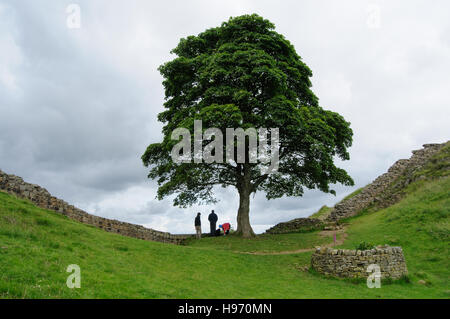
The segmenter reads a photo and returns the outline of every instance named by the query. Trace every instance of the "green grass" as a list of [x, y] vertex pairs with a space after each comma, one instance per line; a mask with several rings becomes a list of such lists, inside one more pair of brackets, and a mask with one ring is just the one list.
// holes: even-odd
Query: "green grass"
[[[333, 207], [329, 207], [325, 205], [324, 205], [316, 212], [310, 216], [308, 217], [313, 218], [324, 219], [330, 214], [333, 209]], [[364, 188], [365, 187], [361, 187], [356, 190], [342, 199], [341, 202], [349, 199], [355, 196], [360, 193]]]
[[363, 187], [356, 189], [356, 190], [345, 197], [344, 198], [342, 201], [348, 200], [349, 199], [359, 194], [365, 187]]
[[434, 177], [434, 178], [439, 177], [450, 176], [450, 142], [447, 142], [445, 146], [428, 161], [428, 162], [422, 169], [415, 172], [414, 176], [417, 177], [423, 176]]
[[233, 235], [216, 237], [207, 237], [201, 240], [191, 239], [186, 243], [191, 247], [216, 249], [243, 252], [271, 252], [288, 251], [311, 248], [312, 247], [318, 246], [324, 243], [328, 243], [332, 241], [332, 237], [323, 237], [318, 235], [318, 231], [312, 232], [279, 234], [275, 235], [269, 234], [263, 234], [251, 239], [244, 239]]
[[[368, 289], [364, 282], [324, 277], [311, 271], [302, 271], [298, 268], [309, 267], [311, 252], [286, 255], [253, 255], [236, 252], [297, 250], [332, 240], [320, 236], [318, 232], [260, 236], [253, 240], [246, 240], [231, 236], [190, 241], [187, 246], [178, 246], [124, 237], [73, 221], [60, 214], [35, 207], [30, 203], [0, 192], [0, 298], [449, 298], [449, 200], [450, 178], [446, 177], [431, 181], [421, 181], [410, 185], [407, 191], [408, 195], [398, 204], [378, 212], [366, 213], [348, 220], [348, 238], [342, 247], [353, 248], [362, 241], [380, 244], [399, 245], [403, 247], [409, 271], [410, 282], [404, 281], [383, 284], [380, 289]], [[78, 264], [81, 269], [81, 289], [69, 289], [66, 285], [67, 274], [66, 269], [69, 264]], [[419, 284], [418, 280], [426, 280], [426, 285]]]
[[401, 246], [404, 252], [411, 280], [415, 282], [426, 277], [427, 284], [443, 291], [442, 297], [450, 298], [450, 264], [449, 260], [450, 230], [450, 177], [445, 177], [432, 182], [420, 181], [412, 184], [405, 190], [409, 195], [402, 201], [390, 207], [379, 211], [367, 213], [347, 220], [349, 224], [348, 237], [343, 247], [353, 249], [362, 239], [375, 244], [389, 244], [393, 246]]
[[315, 213], [310, 216], [309, 217], [309, 218], [313, 218], [324, 219], [330, 214], [333, 209], [332, 207], [327, 207], [329, 206], [324, 205]]

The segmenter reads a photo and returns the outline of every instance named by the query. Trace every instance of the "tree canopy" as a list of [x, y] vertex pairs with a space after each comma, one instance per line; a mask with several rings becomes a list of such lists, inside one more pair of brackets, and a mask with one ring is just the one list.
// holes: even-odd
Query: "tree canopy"
[[[163, 142], [150, 144], [142, 157], [143, 163], [150, 168], [148, 178], [157, 179], [159, 200], [175, 193], [174, 205], [186, 207], [195, 203], [210, 203], [215, 201], [213, 185], [232, 186], [237, 188], [240, 198], [237, 220], [237, 233], [247, 237], [254, 235], [249, 222], [250, 194], [263, 190], [269, 200], [286, 196], [302, 196], [305, 188], [312, 189], [316, 188], [324, 192], [335, 193], [330, 185], [338, 183], [353, 185], [353, 181], [346, 171], [335, 166], [334, 159], [349, 160], [348, 148], [352, 145], [352, 131], [349, 123], [339, 114], [322, 108], [316, 95], [312, 92], [310, 79], [312, 72], [297, 53], [293, 45], [275, 30], [271, 22], [254, 14], [231, 18], [217, 27], [209, 29], [197, 35], [181, 39], [176, 48], [171, 51], [176, 57], [158, 68], [164, 78], [165, 98], [165, 110], [158, 115], [158, 120], [163, 123]], [[221, 163], [192, 162], [176, 163], [171, 156], [172, 148], [180, 141], [171, 139], [172, 132], [178, 128], [187, 128], [194, 138], [194, 120], [202, 120], [203, 133], [208, 128], [218, 128], [224, 132], [228, 128], [279, 128], [279, 158], [277, 170], [267, 173], [268, 163], [251, 163], [246, 159], [250, 157], [247, 138], [245, 163], [225, 161]], [[214, 139], [202, 141], [203, 148]], [[235, 143], [236, 151], [239, 146]]]

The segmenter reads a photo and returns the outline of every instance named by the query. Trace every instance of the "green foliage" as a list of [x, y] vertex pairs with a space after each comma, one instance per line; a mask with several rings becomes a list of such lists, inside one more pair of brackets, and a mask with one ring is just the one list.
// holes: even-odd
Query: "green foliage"
[[304, 226], [297, 229], [293, 232], [300, 233], [307, 233], [316, 231], [321, 230], [323, 230], [325, 227], [325, 225], [323, 224], [315, 226]]
[[[164, 111], [157, 116], [163, 124], [163, 142], [150, 144], [142, 157], [143, 163], [150, 168], [149, 178], [158, 179], [158, 199], [174, 194], [174, 204], [185, 207], [197, 202], [204, 203], [215, 201], [212, 191], [214, 185], [235, 186], [243, 197], [257, 191], [265, 191], [268, 200], [285, 196], [302, 196], [305, 188], [317, 188], [324, 192], [335, 193], [329, 186], [336, 183], [353, 186], [353, 180], [344, 170], [334, 166], [335, 157], [345, 160], [349, 159], [348, 149], [352, 143], [352, 131], [349, 123], [340, 115], [319, 106], [318, 99], [311, 90], [311, 70], [302, 60], [291, 43], [274, 30], [274, 24], [255, 14], [231, 18], [220, 26], [206, 30], [198, 35], [181, 39], [176, 48], [172, 50], [176, 57], [158, 68], [164, 78], [166, 103]], [[262, 173], [270, 164], [248, 163], [248, 149], [246, 153], [246, 163], [187, 163], [176, 164], [172, 161], [171, 150], [178, 141], [170, 140], [173, 130], [180, 127], [189, 129], [193, 138], [193, 120], [203, 120], [203, 130], [211, 127], [220, 128], [224, 133], [226, 128], [280, 128], [280, 159], [278, 173], [268, 174]], [[203, 141], [205, 147], [210, 141]], [[224, 141], [224, 155], [226, 146]]]
[[412, 283], [411, 282], [411, 280], [409, 276], [407, 275], [403, 275], [399, 280], [398, 278], [398, 282], [408, 284]]
[[36, 224], [42, 226], [50, 226], [52, 225], [51, 221], [45, 218], [37, 218], [36, 220]]
[[410, 278], [408, 275], [404, 275], [397, 279], [387, 278], [383, 278], [381, 281], [381, 283], [382, 287], [386, 285], [394, 285], [392, 284], [401, 285], [408, 285], [411, 283], [411, 279]]
[[414, 274], [414, 275], [419, 278], [422, 279], [428, 279], [428, 275], [424, 272], [423, 271], [419, 271]]
[[356, 250], [369, 250], [374, 248], [375, 246], [374, 244], [363, 241], [361, 242], [356, 246]]

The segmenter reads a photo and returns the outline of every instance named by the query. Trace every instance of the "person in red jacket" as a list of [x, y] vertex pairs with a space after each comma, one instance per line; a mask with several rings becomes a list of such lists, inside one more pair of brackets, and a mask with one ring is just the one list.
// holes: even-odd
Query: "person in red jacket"
[[222, 228], [222, 229], [224, 233], [224, 235], [230, 234], [229, 233], [231, 227], [230, 223], [225, 223], [221, 225], [218, 227]]

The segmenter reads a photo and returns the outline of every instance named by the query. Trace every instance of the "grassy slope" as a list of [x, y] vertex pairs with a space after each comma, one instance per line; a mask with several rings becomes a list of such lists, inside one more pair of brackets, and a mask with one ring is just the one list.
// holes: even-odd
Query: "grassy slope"
[[[329, 206], [324, 205], [316, 212], [310, 216], [308, 217], [313, 218], [324, 219], [330, 214], [333, 209], [332, 207], [327, 207]], [[363, 187], [356, 189], [356, 190], [345, 197], [341, 200], [341, 202], [349, 199], [360, 193], [364, 188], [365, 187]]]
[[[323, 241], [314, 233], [273, 235], [269, 238], [252, 241], [230, 237], [217, 239], [207, 238], [194, 242], [192, 246], [179, 246], [139, 240], [108, 233], [95, 228], [72, 221], [59, 214], [37, 208], [30, 203], [0, 192], [0, 298], [70, 298], [74, 297], [95, 298], [379, 298], [449, 298], [449, 206], [450, 177], [444, 177], [431, 182], [420, 181], [411, 185], [408, 190], [409, 196], [396, 205], [375, 213], [367, 213], [349, 220], [348, 232], [349, 236], [343, 247], [354, 248], [362, 239], [377, 244], [387, 243], [403, 246], [412, 283], [397, 283], [382, 285], [382, 289], [368, 289], [364, 283], [323, 277], [314, 273], [297, 270], [298, 266], [309, 266], [311, 253], [260, 256], [237, 253], [233, 250], [251, 251], [260, 250], [272, 251], [303, 248]], [[68, 289], [65, 284], [68, 275], [65, 271], [68, 264], [77, 264], [81, 267], [82, 279], [82, 289]], [[417, 284], [420, 279], [426, 280], [427, 285]]]
[[190, 247], [216, 249], [232, 251], [249, 252], [272, 252], [296, 250], [319, 246], [324, 243], [329, 243], [332, 239], [332, 237], [326, 237], [318, 236], [318, 231], [313, 232], [279, 234], [275, 235], [269, 234], [262, 234], [252, 239], [243, 239], [232, 235], [228, 236], [214, 237], [205, 238], [201, 240], [192, 239], [187, 242]]
[[342, 201], [347, 200], [359, 194], [365, 187], [363, 187], [356, 189], [356, 190], [345, 197], [344, 198]]
[[428, 288], [442, 292], [437, 296], [450, 298], [450, 264], [449, 260], [450, 230], [450, 178], [448, 176], [437, 181], [431, 182], [420, 181], [410, 185], [407, 190], [408, 196], [399, 203], [390, 207], [377, 212], [371, 212], [346, 220], [349, 224], [348, 237], [342, 247], [354, 249], [359, 242], [363, 240], [376, 244], [388, 244], [402, 247], [406, 258], [410, 278], [413, 283], [425, 279]]
[[329, 206], [324, 205], [316, 212], [310, 216], [309, 217], [309, 218], [313, 218], [324, 219], [330, 214], [333, 209], [332, 207], [327, 207]]

